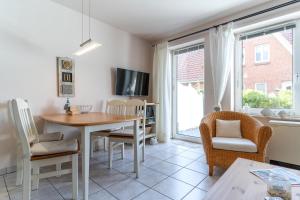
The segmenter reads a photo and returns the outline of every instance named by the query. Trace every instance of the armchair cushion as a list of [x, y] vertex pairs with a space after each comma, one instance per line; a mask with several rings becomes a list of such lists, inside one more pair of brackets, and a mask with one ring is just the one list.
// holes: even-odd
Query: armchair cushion
[[212, 144], [214, 149], [218, 149], [234, 151], [245, 152], [252, 153], [257, 152], [257, 147], [255, 143], [254, 143], [250, 140], [242, 138], [233, 138], [217, 137], [213, 137], [212, 140]]
[[241, 138], [242, 136], [241, 131], [240, 120], [224, 120], [216, 119], [216, 136], [218, 137], [235, 138]]

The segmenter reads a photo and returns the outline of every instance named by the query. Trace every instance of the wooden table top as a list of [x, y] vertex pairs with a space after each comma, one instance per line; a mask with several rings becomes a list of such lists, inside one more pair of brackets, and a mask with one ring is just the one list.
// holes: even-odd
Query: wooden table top
[[[213, 186], [208, 192], [204, 200], [264, 200], [265, 196], [269, 196], [267, 192], [267, 184], [259, 178], [251, 173], [250, 174], [250, 170], [259, 169], [268, 169], [273, 168], [278, 166], [271, 165], [266, 163], [262, 163], [246, 159], [238, 158], [232, 165]], [[300, 187], [296, 187], [292, 186], [292, 200], [300, 200]], [[287, 169], [298, 175], [300, 175], [300, 171]]]
[[46, 121], [63, 125], [72, 126], [86, 126], [97, 125], [110, 124], [115, 123], [132, 121], [140, 119], [140, 117], [134, 116], [114, 115], [101, 112], [93, 112], [89, 113], [75, 115], [59, 114], [45, 115], [40, 117]]

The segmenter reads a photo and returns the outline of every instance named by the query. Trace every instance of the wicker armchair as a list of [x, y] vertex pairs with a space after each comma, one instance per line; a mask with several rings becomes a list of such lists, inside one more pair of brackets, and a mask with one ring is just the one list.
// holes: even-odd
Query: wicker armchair
[[[272, 134], [272, 130], [269, 126], [265, 126], [260, 122], [254, 118], [242, 113], [227, 111], [221, 111], [212, 113], [203, 118], [200, 125], [200, 131], [201, 135], [207, 162], [209, 166], [209, 175], [212, 176], [214, 166], [218, 166], [227, 169], [238, 157], [248, 159], [264, 162], [265, 160], [266, 148], [270, 138]], [[256, 144], [257, 148], [257, 152], [253, 153], [244, 152], [218, 149], [213, 148], [212, 138], [216, 136], [216, 119], [229, 120], [241, 120], [241, 129], [242, 137], [251, 141]]]

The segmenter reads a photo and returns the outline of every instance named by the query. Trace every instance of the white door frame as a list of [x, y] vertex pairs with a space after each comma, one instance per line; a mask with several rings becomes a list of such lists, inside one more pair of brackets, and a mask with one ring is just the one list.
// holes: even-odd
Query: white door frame
[[[172, 136], [170, 136], [174, 139], [178, 139], [196, 143], [202, 143], [200, 135], [199, 137], [186, 136], [184, 135], [177, 134], [177, 83], [176, 79], [177, 75], [177, 58], [178, 57], [174, 56], [173, 51], [177, 49], [172, 49], [171, 54], [171, 58], [172, 76], [172, 120]], [[194, 46], [189, 44], [190, 45], [186, 45], [186, 47], [190, 46]]]

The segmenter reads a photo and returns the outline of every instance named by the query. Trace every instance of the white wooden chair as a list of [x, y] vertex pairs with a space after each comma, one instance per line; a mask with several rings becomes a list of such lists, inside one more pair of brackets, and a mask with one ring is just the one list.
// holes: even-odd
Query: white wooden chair
[[[146, 101], [144, 101], [136, 99], [126, 100], [126, 110], [125, 114], [128, 115], [136, 115], [141, 117], [142, 118], [142, 122], [140, 123], [141, 127], [139, 129], [138, 135], [140, 143], [138, 144], [140, 144], [138, 148], [142, 148], [142, 161], [144, 161], [145, 145], [145, 132], [146, 110]], [[119, 130], [111, 132], [110, 131], [109, 138], [109, 168], [113, 167], [112, 166], [113, 154], [113, 149], [120, 144], [129, 143], [134, 144], [134, 131], [133, 127], [126, 127], [123, 129]], [[122, 158], [123, 160], [123, 155]]]
[[[73, 191], [73, 199], [78, 199], [78, 158], [79, 144], [76, 139], [72, 140], [66, 140], [46, 142], [41, 142], [35, 137], [37, 134], [37, 130], [29, 107], [27, 102], [22, 99], [14, 99], [11, 103], [12, 107], [12, 111], [19, 138], [19, 141], [21, 141], [22, 150], [23, 174], [23, 189], [22, 200], [29, 200], [31, 191], [31, 177], [33, 180], [33, 185], [34, 189], [38, 189], [39, 179], [43, 178], [71, 173], [72, 173]], [[64, 170], [48, 172], [44, 173], [40, 173], [40, 167], [55, 165], [59, 163], [69, 162], [72, 161], [72, 169], [64, 169]], [[33, 169], [33, 172], [30, 171]]]
[[[106, 102], [106, 113], [120, 115], [124, 115], [125, 113], [125, 105], [126, 101], [122, 100], [111, 100]], [[95, 145], [94, 145], [97, 140], [102, 137], [103, 141], [104, 150], [106, 150], [106, 139], [109, 135], [112, 130], [104, 130], [106, 131], [101, 131], [93, 132], [91, 136], [91, 141], [90, 150], [91, 148], [90, 156], [93, 157], [93, 154]], [[122, 147], [122, 158], [124, 155], [124, 144]]]
[[[16, 184], [17, 186], [22, 184], [23, 178], [23, 171], [22, 152], [22, 146], [21, 141], [18, 140], [17, 145], [17, 160], [16, 179]], [[59, 132], [55, 132], [53, 133], [48, 133], [33, 135], [32, 135], [28, 137], [32, 138], [37, 141], [42, 142], [58, 141], [63, 140], [64, 136], [63, 133]], [[11, 106], [11, 102], [9, 103], [11, 114], [11, 118], [14, 123], [14, 119]], [[59, 163], [57, 166], [57, 170], [61, 169], [61, 165]], [[35, 132], [30, 132], [30, 134], [34, 134], [38, 132], [33, 131]], [[28, 103], [26, 99], [25, 101]]]

